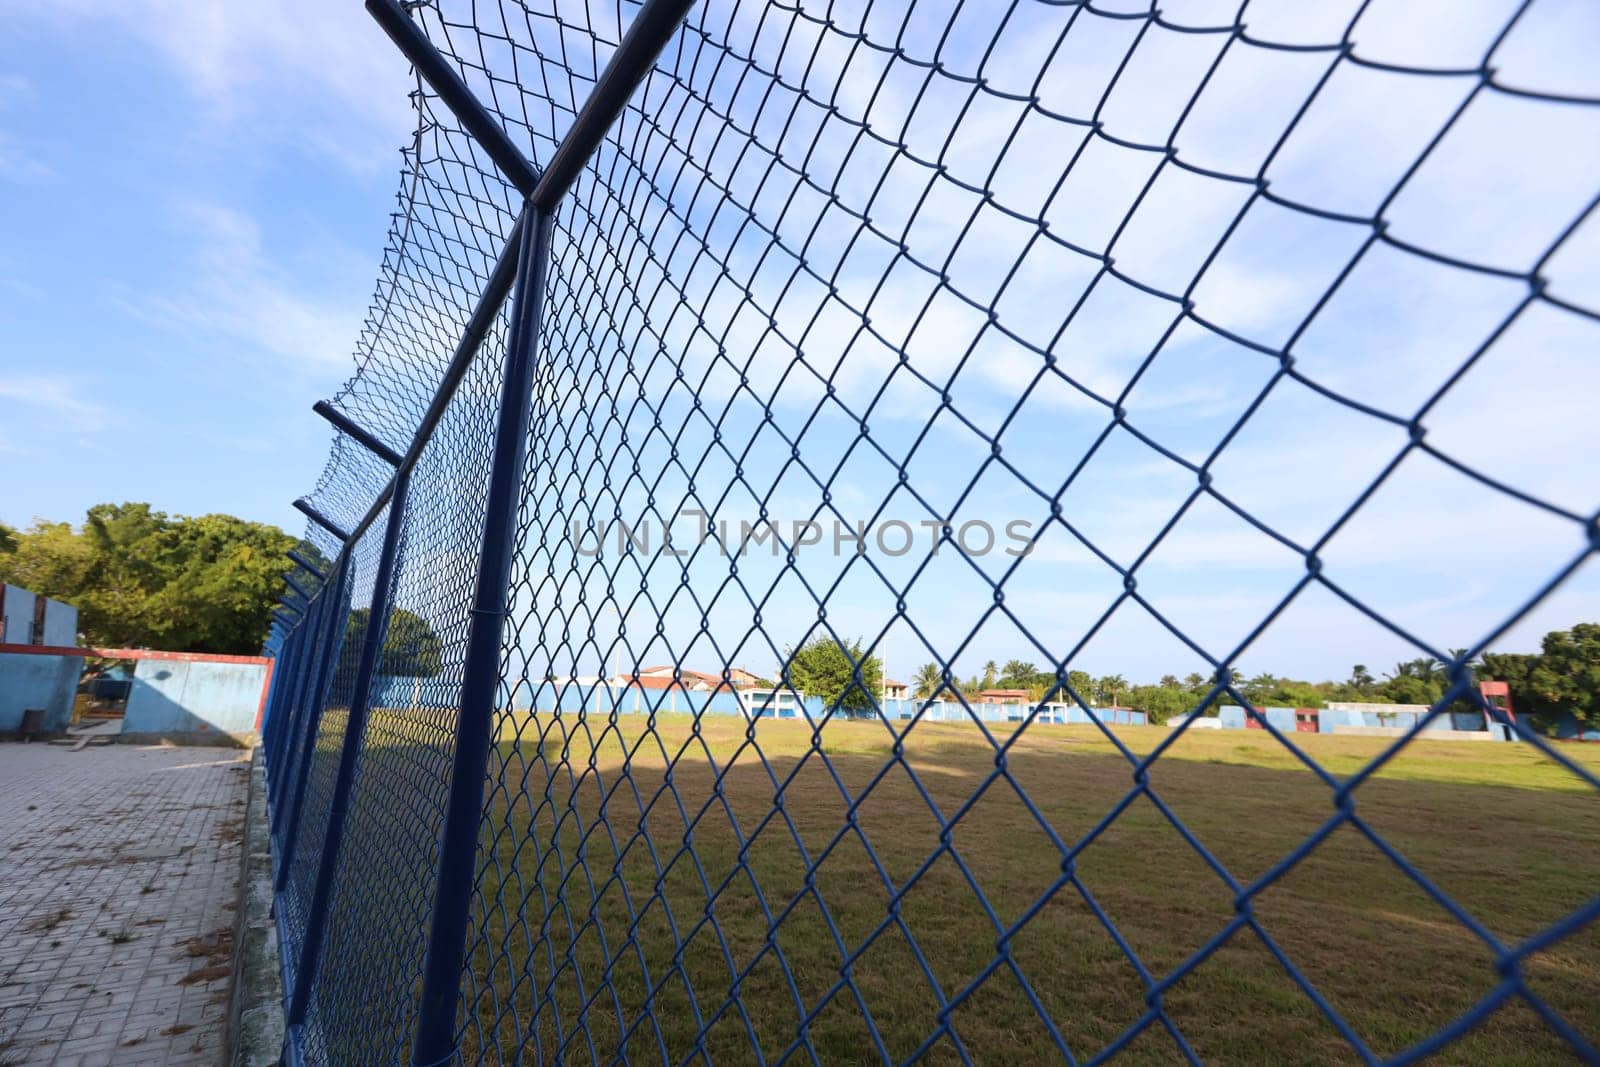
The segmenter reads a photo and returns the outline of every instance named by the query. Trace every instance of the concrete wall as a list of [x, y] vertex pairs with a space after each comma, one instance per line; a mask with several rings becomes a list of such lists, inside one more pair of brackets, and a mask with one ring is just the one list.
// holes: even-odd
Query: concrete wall
[[[1400, 705], [1332, 703], [1318, 710], [1318, 733], [1360, 733], [1369, 736], [1398, 736], [1411, 730], [1430, 711], [1426, 705]], [[1465, 731], [1484, 733], [1484, 715], [1474, 713], [1447, 713], [1436, 717], [1421, 731], [1426, 734], [1452, 734]], [[1296, 708], [1270, 707], [1260, 710], [1270, 725], [1282, 733], [1296, 732]], [[1247, 719], [1243, 708], [1230, 705], [1218, 707], [1218, 719], [1223, 729], [1246, 729]]]
[[168, 659], [139, 659], [124, 717], [123, 734], [169, 734], [214, 731], [235, 734], [254, 732], [267, 668], [264, 663], [208, 662]]
[[1555, 723], [1553, 733], [1558, 739], [1591, 742], [1600, 742], [1600, 727], [1586, 725], [1579, 722], [1574, 715], [1569, 712], [1563, 714]]
[[36, 595], [28, 590], [12, 585], [5, 585], [0, 590], [0, 643], [17, 644], [31, 644]]
[[75, 606], [52, 599], [46, 602], [43, 634], [40, 644], [58, 647], [75, 647], [77, 643], [77, 632], [78, 610]]
[[0, 653], [0, 733], [9, 733], [20, 729], [25, 709], [41, 708], [46, 710], [44, 731], [62, 733], [70, 722], [74, 699], [84, 662], [81, 657], [14, 653]]
[[[821, 698], [807, 697], [801, 707], [788, 692], [760, 698], [723, 689], [712, 692], [643, 689], [639, 687], [611, 687], [602, 682], [518, 685], [507, 702], [516, 710], [565, 711], [609, 714], [613, 709], [622, 714], [677, 713], [736, 716], [747, 715], [785, 719], [808, 717], [817, 722], [826, 712]], [[452, 707], [458, 702], [459, 684], [445, 679], [385, 676], [374, 679], [372, 706], [386, 708]], [[987, 722], [1019, 722], [1033, 710], [1031, 705], [972, 704], [971, 710], [954, 701], [933, 702], [923, 711], [923, 700], [888, 700], [882, 708], [889, 719], [908, 720], [922, 712], [922, 720], [970, 723], [975, 716]], [[1078, 705], [1046, 704], [1034, 721], [1043, 724], [1090, 724], [1093, 720]], [[1095, 708], [1095, 714], [1105, 724], [1144, 725], [1147, 717], [1137, 710]]]
[[38, 595], [28, 590], [12, 585], [5, 585], [0, 590], [0, 643], [19, 644], [38, 644], [61, 647], [74, 647], [77, 643], [77, 608], [62, 601], [46, 599], [44, 626], [39, 640], [35, 642], [32, 630]]
[[[1274, 729], [1282, 733], [1296, 733], [1296, 709], [1288, 707], [1269, 707], [1258, 709], [1259, 713]], [[1235, 705], [1219, 706], [1217, 716], [1223, 729], [1247, 729], [1247, 717], [1243, 708]]]

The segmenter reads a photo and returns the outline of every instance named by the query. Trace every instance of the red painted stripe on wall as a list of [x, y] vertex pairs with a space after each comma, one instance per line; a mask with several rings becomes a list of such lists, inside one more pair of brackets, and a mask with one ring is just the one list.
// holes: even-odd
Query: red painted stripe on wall
[[142, 659], [176, 661], [255, 664], [268, 665], [273, 661], [268, 657], [154, 650], [146, 649], [118, 649], [0, 643], [0, 654], [30, 654], [85, 657], [92, 656], [116, 659]]

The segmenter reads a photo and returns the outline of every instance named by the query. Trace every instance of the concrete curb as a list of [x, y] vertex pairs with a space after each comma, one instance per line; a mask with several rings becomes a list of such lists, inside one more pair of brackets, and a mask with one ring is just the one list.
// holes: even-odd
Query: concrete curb
[[228, 1063], [238, 1067], [268, 1067], [280, 1063], [284, 1037], [283, 1001], [277, 932], [272, 913], [272, 868], [266, 806], [265, 768], [260, 747], [255, 749], [252, 758], [241, 865], [239, 906], [236, 913], [234, 973], [228, 1020]]

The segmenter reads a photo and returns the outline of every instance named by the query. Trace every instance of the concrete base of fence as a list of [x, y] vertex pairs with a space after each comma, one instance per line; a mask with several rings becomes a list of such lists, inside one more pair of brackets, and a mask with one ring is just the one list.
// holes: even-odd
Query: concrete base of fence
[[234, 977], [229, 1015], [228, 1063], [238, 1067], [268, 1067], [279, 1062], [284, 1040], [283, 993], [276, 926], [272, 914], [272, 865], [266, 807], [265, 769], [262, 750], [257, 747], [252, 763], [242, 853], [239, 906], [236, 913]]
[[[1442, 729], [1427, 729], [1418, 735], [1420, 739], [1432, 741], [1438, 740], [1451, 741], [1490, 741], [1503, 740], [1499, 735], [1486, 731], [1469, 731]], [[1343, 736], [1390, 737], [1399, 737], [1411, 733], [1410, 729], [1405, 727], [1384, 727], [1341, 725], [1335, 725], [1332, 734]]]
[[189, 747], [196, 746], [252, 749], [260, 745], [259, 735], [252, 733], [232, 733], [215, 730], [201, 730], [199, 731], [127, 732], [105, 735], [114, 742], [146, 745], [155, 744], [167, 744]]

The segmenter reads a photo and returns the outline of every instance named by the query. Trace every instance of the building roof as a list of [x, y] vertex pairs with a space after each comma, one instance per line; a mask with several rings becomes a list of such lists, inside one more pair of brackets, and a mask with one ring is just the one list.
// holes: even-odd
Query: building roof
[[[675, 667], [671, 664], [659, 664], [652, 667], [642, 667], [637, 676], [639, 681], [671, 681], [674, 670], [681, 674], [685, 683], [701, 683], [709, 688], [715, 688], [723, 684], [722, 672], [709, 673], [704, 670], [691, 670], [686, 667]], [[760, 675], [740, 667], [728, 667], [728, 678], [734, 686], [740, 686], [743, 680], [756, 681], [760, 680]], [[625, 673], [621, 677], [625, 680], [636, 676]], [[646, 689], [658, 689], [663, 687], [646, 685]]]

